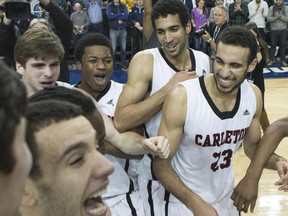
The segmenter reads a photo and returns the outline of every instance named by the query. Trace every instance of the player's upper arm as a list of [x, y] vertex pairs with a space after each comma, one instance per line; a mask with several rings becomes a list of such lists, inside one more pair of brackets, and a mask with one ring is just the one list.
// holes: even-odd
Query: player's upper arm
[[169, 140], [170, 146], [170, 152], [169, 159], [171, 159], [175, 154], [179, 147], [183, 133], [186, 116], [187, 104], [187, 96], [186, 89], [182, 86], [178, 86], [170, 93], [166, 99], [164, 104], [162, 117], [161, 122], [158, 133], [158, 135], [163, 136]]
[[[129, 65], [128, 74], [128, 78], [127, 82], [124, 87], [118, 102], [119, 107], [124, 106], [125, 106], [125, 101], [129, 100], [130, 103], [134, 103], [138, 102], [142, 100], [146, 94], [152, 79], [153, 71], [153, 57], [151, 53], [146, 51], [141, 51], [143, 52], [138, 52], [132, 59]], [[126, 98], [123, 101], [122, 98]]]
[[123, 88], [123, 90], [120, 95], [119, 99], [117, 103], [114, 122], [116, 127], [120, 126], [122, 121], [121, 117], [125, 116], [125, 107], [129, 105], [138, 103], [142, 101], [145, 97], [148, 91], [150, 83], [152, 79], [153, 69], [153, 57], [151, 53], [146, 51], [141, 51], [136, 54], [132, 59], [129, 65], [128, 74], [128, 78], [127, 82]]

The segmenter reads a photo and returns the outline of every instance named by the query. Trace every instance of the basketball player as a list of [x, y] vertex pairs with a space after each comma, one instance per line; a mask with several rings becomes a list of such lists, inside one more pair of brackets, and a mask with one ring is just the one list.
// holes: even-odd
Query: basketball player
[[[88, 92], [98, 103], [104, 113], [113, 120], [116, 106], [119, 96], [123, 88], [123, 84], [110, 80], [113, 70], [113, 52], [110, 40], [102, 34], [95, 33], [91, 33], [84, 36], [79, 40], [75, 50], [75, 58], [77, 66], [81, 72], [81, 81], [75, 85], [77, 87]], [[111, 154], [106, 154], [105, 157], [112, 162], [115, 168], [114, 173], [109, 178], [109, 183], [107, 192], [104, 196], [104, 198], [111, 210], [112, 215], [133, 215], [144, 216], [144, 211], [137, 184], [137, 175], [135, 171], [138, 160], [130, 160], [112, 156]]]
[[[190, 16], [186, 6], [180, 0], [160, 0], [154, 5], [151, 17], [153, 26], [156, 31], [158, 39], [163, 48], [154, 48], [138, 52], [133, 58], [130, 63], [128, 71], [128, 80], [123, 89], [116, 107], [115, 117], [114, 122], [116, 127], [121, 131], [126, 131], [145, 124], [148, 137], [156, 135], [159, 127], [161, 116], [161, 112], [164, 101], [168, 94], [178, 82], [204, 75], [210, 72], [210, 66], [209, 57], [205, 54], [201, 52], [186, 48], [186, 42], [187, 36], [191, 30]], [[151, 155], [145, 155], [140, 164], [137, 170], [139, 174], [138, 178], [139, 188], [144, 205], [145, 215], [157, 215], [157, 207], [153, 202], [154, 197], [153, 193], [158, 188], [158, 182], [151, 170]]]
[[[256, 57], [257, 45], [254, 35], [247, 29], [235, 26], [226, 28], [219, 37], [217, 47], [213, 74], [179, 83], [174, 91], [170, 93], [165, 102], [159, 133], [167, 137], [172, 145], [170, 155], [166, 161], [154, 157], [153, 166], [155, 173], [162, 185], [157, 192], [158, 201], [162, 211], [159, 215], [173, 215], [190, 216], [194, 215], [225, 216], [238, 216], [244, 206], [237, 202], [235, 207], [230, 197], [233, 191], [234, 183], [234, 175], [232, 167], [233, 155], [243, 142], [245, 153], [248, 157], [252, 158], [261, 135], [259, 121], [262, 109], [262, 100], [260, 90], [255, 86], [249, 84], [246, 80], [246, 72], [254, 70], [257, 63]], [[277, 161], [283, 159], [275, 155]]]

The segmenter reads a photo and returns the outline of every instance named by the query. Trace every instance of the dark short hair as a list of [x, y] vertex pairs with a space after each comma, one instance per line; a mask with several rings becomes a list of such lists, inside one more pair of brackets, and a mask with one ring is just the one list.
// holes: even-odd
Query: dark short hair
[[38, 145], [35, 139], [35, 133], [53, 124], [66, 120], [72, 119], [82, 115], [83, 111], [82, 111], [81, 107], [78, 106], [69, 102], [57, 100], [44, 100], [42, 101], [32, 102], [28, 102], [27, 110], [26, 113], [27, 123], [26, 140], [32, 154], [33, 160], [33, 164], [29, 176], [33, 179], [37, 179], [42, 177], [42, 173], [41, 169], [39, 165], [39, 157], [41, 157], [39, 154]]
[[245, 48], [249, 48], [248, 64], [249, 63], [250, 64], [256, 57], [258, 46], [255, 37], [251, 31], [242, 26], [229, 26], [222, 31], [216, 41], [217, 47], [220, 42], [224, 44], [238, 46]]
[[94, 46], [105, 46], [109, 48], [112, 55], [113, 51], [111, 41], [107, 37], [102, 34], [98, 33], [91, 33], [84, 35], [77, 43], [74, 53], [74, 59], [77, 61], [81, 62], [82, 56], [84, 55], [86, 46], [87, 47]]
[[95, 105], [91, 98], [79, 91], [75, 89], [72, 89], [60, 86], [56, 86], [51, 88], [46, 88], [42, 90], [39, 91], [28, 98], [29, 103], [30, 102], [34, 102], [46, 100], [57, 100], [64, 101], [72, 103], [81, 107], [83, 111], [83, 114], [89, 114], [95, 111], [96, 109]]
[[16, 72], [8, 68], [4, 62], [0, 60], [0, 124], [0, 172], [8, 174], [12, 171], [16, 162], [12, 148], [13, 140], [14, 142], [15, 132], [16, 128], [20, 121], [21, 117], [24, 117], [26, 106], [27, 101], [26, 100], [27, 96], [25, 87], [16, 74]]
[[174, 15], [178, 14], [182, 25], [183, 27], [187, 27], [186, 26], [191, 19], [190, 14], [187, 7], [182, 1], [178, 0], [160, 0], [158, 1], [157, 1], [153, 8], [151, 16], [152, 24], [154, 29], [156, 29], [155, 20], [159, 19], [161, 17], [166, 17], [169, 15]]

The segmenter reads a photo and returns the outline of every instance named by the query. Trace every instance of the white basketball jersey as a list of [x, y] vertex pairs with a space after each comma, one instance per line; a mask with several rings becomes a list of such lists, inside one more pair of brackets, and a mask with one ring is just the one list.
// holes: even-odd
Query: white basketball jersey
[[[152, 95], [158, 91], [167, 84], [172, 76], [179, 71], [176, 67], [167, 60], [161, 48], [148, 49], [152, 53], [154, 61], [153, 69], [153, 73], [152, 86], [150, 95]], [[210, 73], [210, 62], [209, 58], [205, 53], [191, 49], [189, 49], [190, 53], [190, 59], [192, 66], [192, 71], [196, 71], [198, 76], [202, 76]], [[149, 137], [157, 136], [159, 126], [161, 121], [162, 111], [160, 111], [154, 116], [145, 124], [147, 132]], [[153, 179], [151, 173], [146, 171], [151, 169], [151, 160], [148, 155], [145, 155], [139, 165], [138, 170], [139, 174], [148, 179]]]
[[[107, 189], [107, 193], [103, 196], [105, 200], [109, 206], [114, 205], [111, 203], [111, 197], [119, 196], [119, 200], [123, 199], [119, 195], [123, 194], [124, 195], [129, 192], [130, 182], [130, 178], [122, 167], [125, 167], [126, 159], [121, 159], [108, 154], [106, 154], [105, 157], [114, 164], [115, 168], [113, 174], [109, 176], [109, 184]], [[97, 99], [98, 103], [100, 106], [102, 111], [108, 116], [113, 119], [117, 102], [120, 94], [122, 93], [123, 84], [115, 82], [111, 80], [106, 87], [106, 88]], [[114, 202], [119, 201], [116, 197]]]
[[60, 81], [56, 81], [56, 86], [59, 86], [64, 87], [69, 89], [73, 89], [74, 87], [75, 86], [68, 83]]
[[[104, 196], [104, 198], [110, 198], [104, 201], [108, 202], [109, 207], [112, 199], [114, 203], [118, 200], [121, 200], [121, 194], [125, 194], [129, 192], [129, 190], [136, 190], [138, 187], [137, 181], [134, 179], [132, 183], [128, 174], [134, 170], [137, 165], [138, 160], [131, 160], [123, 159], [107, 154], [106, 153], [105, 157], [114, 164], [115, 168], [113, 174], [109, 176], [109, 183], [108, 187], [107, 192]], [[123, 88], [123, 84], [115, 82], [111, 80], [106, 87], [106, 88], [97, 98], [98, 103], [100, 106], [102, 111], [108, 116], [113, 119], [116, 107], [118, 100]], [[135, 176], [130, 176], [134, 178]], [[111, 197], [116, 197], [113, 199]]]
[[[234, 154], [242, 143], [256, 111], [256, 101], [255, 94], [249, 83], [245, 80], [239, 89], [234, 108], [228, 112], [220, 112], [208, 94], [204, 84], [204, 76], [196, 79], [185, 81], [178, 84], [185, 87], [187, 94], [187, 112], [182, 140], [178, 150], [172, 160], [172, 165], [179, 176], [185, 185], [202, 198], [209, 203], [213, 205], [233, 191], [234, 181], [234, 173], [232, 165], [232, 159]], [[168, 201], [178, 201], [171, 193]]]

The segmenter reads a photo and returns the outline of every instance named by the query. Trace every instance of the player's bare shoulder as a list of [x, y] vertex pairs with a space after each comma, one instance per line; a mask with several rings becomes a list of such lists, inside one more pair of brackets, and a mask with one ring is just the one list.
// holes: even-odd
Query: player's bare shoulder
[[129, 65], [128, 76], [132, 76], [136, 75], [139, 78], [140, 75], [141, 77], [145, 76], [147, 80], [148, 79], [152, 78], [153, 73], [153, 69], [154, 61], [153, 55], [149, 50], [145, 50], [137, 52], [133, 57]]
[[[149, 61], [149, 64], [153, 63], [153, 55], [148, 48], [147, 50], [143, 50], [136, 53], [133, 57], [131, 61], [131, 63], [138, 62], [140, 61], [141, 62], [144, 64], [144, 63], [148, 63]], [[147, 66], [146, 64], [145, 66]]]

